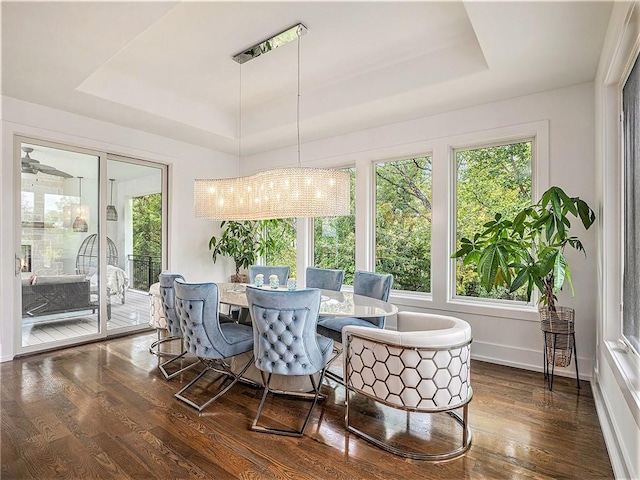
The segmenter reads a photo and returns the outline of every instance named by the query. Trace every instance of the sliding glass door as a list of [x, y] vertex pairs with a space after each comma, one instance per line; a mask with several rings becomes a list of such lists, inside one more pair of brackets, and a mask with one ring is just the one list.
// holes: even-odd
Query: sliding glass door
[[164, 199], [165, 167], [113, 156], [108, 156], [107, 175], [109, 179], [106, 229], [108, 243], [113, 242], [120, 255], [116, 265], [107, 265], [107, 295], [110, 308], [109, 315], [108, 330], [129, 330], [149, 323], [149, 287], [157, 281], [163, 265], [164, 216], [163, 209]]
[[19, 352], [30, 352], [147, 328], [149, 321], [149, 286], [156, 282], [165, 262], [167, 167], [162, 165], [17, 137], [14, 147], [21, 151], [20, 232], [16, 253], [19, 265], [21, 309], [20, 322], [21, 338]]
[[99, 316], [100, 300], [97, 247], [93, 258], [80, 257], [81, 248], [88, 239], [97, 236], [98, 228], [99, 196], [98, 192], [99, 156], [85, 153], [26, 142], [20, 142], [21, 157], [20, 246], [21, 317], [22, 347], [48, 347], [52, 344], [69, 342], [100, 334]]

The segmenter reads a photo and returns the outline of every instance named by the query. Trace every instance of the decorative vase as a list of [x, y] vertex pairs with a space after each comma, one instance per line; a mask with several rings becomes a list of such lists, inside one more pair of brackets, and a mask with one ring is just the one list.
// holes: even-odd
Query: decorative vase
[[279, 279], [277, 275], [274, 274], [269, 276], [269, 282], [270, 288], [274, 289], [278, 289], [279, 287]]

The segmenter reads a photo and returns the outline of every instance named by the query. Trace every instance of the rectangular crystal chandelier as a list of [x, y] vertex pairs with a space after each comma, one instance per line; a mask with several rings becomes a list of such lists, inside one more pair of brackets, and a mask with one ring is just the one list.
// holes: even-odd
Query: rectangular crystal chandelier
[[221, 179], [196, 179], [194, 186], [195, 217], [216, 220], [254, 220], [295, 217], [314, 217], [350, 215], [350, 172], [330, 169], [322, 169], [293, 167], [265, 171], [250, 176]]
[[304, 25], [298, 24], [235, 55], [232, 59], [241, 64], [294, 40], [298, 39], [298, 90], [297, 103], [298, 153], [298, 166], [264, 171], [250, 176], [218, 179], [196, 179], [194, 183], [194, 201], [196, 217], [214, 220], [261, 220], [281, 218], [303, 217], [341, 216], [350, 214], [350, 172], [332, 169], [308, 168], [300, 166], [299, 106], [300, 90], [299, 59], [300, 36], [308, 32]]

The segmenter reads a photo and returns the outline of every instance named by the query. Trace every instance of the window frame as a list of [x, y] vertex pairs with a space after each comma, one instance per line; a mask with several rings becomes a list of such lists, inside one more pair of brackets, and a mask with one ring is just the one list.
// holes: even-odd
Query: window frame
[[[433, 188], [434, 182], [433, 178], [434, 162], [434, 156], [432, 148], [431, 149], [421, 150], [416, 153], [396, 156], [389, 158], [376, 159], [371, 162], [370, 183], [370, 227], [369, 231], [370, 245], [370, 254], [368, 270], [375, 273], [377, 242], [377, 198], [376, 194], [377, 180], [377, 168], [378, 164], [405, 161], [415, 158], [422, 158], [429, 157], [431, 161], [432, 172], [431, 179], [432, 190], [431, 201], [434, 206], [434, 199]], [[392, 294], [408, 299], [432, 301], [433, 297], [433, 266], [432, 264], [430, 275], [431, 283], [429, 292], [422, 292], [392, 288]], [[433, 260], [433, 231], [432, 233], [430, 255]], [[357, 235], [356, 237], [356, 249], [357, 247]], [[435, 211], [434, 207], [431, 212]]]
[[434, 300], [434, 306], [445, 311], [510, 318], [516, 313], [521, 320], [539, 322], [536, 305], [532, 302], [528, 303], [516, 302], [497, 302], [492, 299], [477, 299], [473, 297], [455, 297], [455, 259], [449, 258], [456, 251], [455, 230], [455, 195], [457, 178], [455, 150], [467, 149], [475, 146], [503, 144], [532, 139], [532, 194], [535, 199], [550, 187], [550, 167], [549, 120], [536, 121], [481, 131], [476, 131], [443, 139], [442, 144], [436, 151], [444, 150], [441, 155], [446, 155], [447, 167], [444, 179], [438, 171], [438, 177], [446, 186], [447, 192], [438, 194], [439, 200], [446, 199], [447, 203], [446, 224], [448, 228], [445, 245], [436, 245], [446, 258], [446, 291]]
[[[354, 180], [354, 189], [350, 193], [354, 199], [354, 236], [355, 240], [354, 245], [354, 270], [358, 270], [357, 260], [358, 240], [357, 230], [358, 208], [357, 192], [358, 178], [358, 170], [355, 162], [348, 165], [336, 166], [331, 167], [332, 169], [339, 170], [353, 170]], [[301, 271], [306, 269], [307, 266], [315, 266], [315, 226], [316, 218], [327, 218], [325, 217], [315, 217], [308, 220], [307, 224], [307, 228], [303, 230], [306, 232], [307, 238], [308, 255]], [[303, 229], [298, 229], [298, 244], [300, 244], [300, 234]], [[352, 285], [346, 284], [342, 285], [348, 289], [346, 290], [352, 289]]]
[[[627, 160], [625, 154], [626, 145], [624, 117], [624, 89], [637, 61], [640, 66], [640, 47], [636, 46], [625, 67], [619, 83], [617, 86], [618, 104], [618, 116], [619, 120], [618, 127], [619, 136], [618, 165], [620, 174], [617, 183], [619, 193], [618, 204], [620, 215], [618, 227], [619, 243], [619, 255], [618, 259], [619, 269], [619, 303], [620, 307], [617, 322], [617, 340], [619, 345], [623, 347], [626, 352], [630, 354], [638, 361], [640, 360], [640, 352], [631, 343], [624, 334], [624, 301], [625, 297], [624, 286], [624, 278], [626, 266], [625, 258], [626, 242], [626, 192]], [[639, 157], [636, 161], [640, 161]]]
[[[452, 176], [450, 205], [451, 219], [449, 224], [451, 243], [449, 256], [457, 251], [457, 188], [458, 182], [457, 153], [461, 151], [477, 150], [509, 145], [519, 143], [531, 142], [531, 202], [534, 202], [541, 192], [536, 191], [535, 165], [537, 156], [536, 145], [536, 137], [531, 135], [526, 136], [482, 142], [464, 146], [456, 146], [451, 149], [451, 160]], [[522, 301], [467, 296], [456, 294], [456, 288], [457, 277], [456, 272], [456, 260], [452, 258], [452, 266], [449, 271], [449, 289], [451, 303], [458, 302], [474, 304], [478, 302], [498, 307], [504, 306], [525, 307], [533, 307], [537, 304], [539, 293], [535, 288], [531, 298], [528, 302]]]

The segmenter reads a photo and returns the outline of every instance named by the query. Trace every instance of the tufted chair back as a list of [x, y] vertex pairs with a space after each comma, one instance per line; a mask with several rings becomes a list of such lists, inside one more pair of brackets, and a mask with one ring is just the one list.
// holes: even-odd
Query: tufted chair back
[[249, 267], [249, 283], [254, 283], [256, 274], [264, 274], [264, 279], [265, 285], [269, 285], [269, 276], [273, 274], [277, 275], [281, 286], [286, 286], [290, 271], [290, 266], [273, 266], [253, 265]]
[[326, 349], [319, 345], [316, 330], [321, 295], [319, 289], [309, 289], [293, 291], [271, 291], [248, 287], [246, 293], [253, 322], [255, 364], [258, 369], [268, 373], [287, 375], [310, 375], [322, 370], [326, 365], [325, 353]]
[[177, 279], [185, 280], [182, 275], [170, 273], [161, 273], [159, 276], [159, 287], [161, 300], [167, 325], [167, 329], [170, 336], [177, 337], [182, 337], [182, 331], [180, 327], [180, 323], [175, 312], [175, 300], [174, 281]]
[[327, 269], [312, 267], [307, 267], [306, 272], [306, 288], [316, 288], [336, 291], [340, 291], [344, 277], [344, 270], [332, 269]]
[[200, 358], [226, 358], [237, 354], [232, 345], [234, 339], [226, 337], [221, 328], [218, 315], [219, 295], [218, 286], [214, 283], [188, 283], [178, 279], [175, 283], [176, 309], [182, 330], [186, 351]]
[[[383, 274], [361, 271], [356, 271], [354, 277], [354, 294], [361, 295], [381, 300], [386, 302], [388, 300], [394, 277], [390, 274]], [[370, 317], [365, 319], [379, 328], [385, 327], [386, 316], [380, 317]]]

